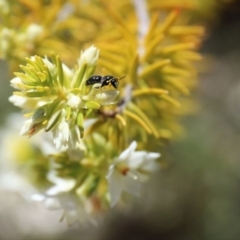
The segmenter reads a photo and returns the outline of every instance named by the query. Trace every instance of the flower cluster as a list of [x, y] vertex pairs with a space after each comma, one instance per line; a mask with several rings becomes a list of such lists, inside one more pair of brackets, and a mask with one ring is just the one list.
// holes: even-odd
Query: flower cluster
[[[124, 197], [126, 194], [130, 195], [141, 196], [141, 184], [147, 180], [151, 173], [157, 170], [159, 166], [156, 160], [160, 157], [160, 153], [150, 153], [143, 151], [136, 151], [137, 143], [134, 142], [118, 156], [112, 146], [100, 135], [94, 135], [91, 140], [86, 141], [89, 145], [85, 151], [78, 151], [77, 154], [70, 151], [51, 155], [51, 170], [46, 178], [54, 185], [46, 190], [45, 194], [33, 194], [32, 199], [36, 201], [44, 201], [48, 209], [64, 209], [64, 216], [69, 224], [73, 223], [77, 220], [81, 222], [87, 219], [94, 221], [93, 216], [97, 216], [108, 208], [125, 202]], [[99, 140], [94, 144], [93, 142]]]
[[28, 53], [32, 53], [34, 50], [38, 40], [41, 36], [43, 32], [43, 27], [37, 24], [32, 23], [25, 28], [24, 28], [20, 31], [16, 31], [15, 29], [4, 27], [0, 29], [0, 39], [1, 37], [0, 49], [1, 57], [4, 59], [19, 59], [19, 60], [25, 57]]
[[93, 85], [91, 92], [86, 94], [86, 90], [85, 81], [93, 74], [98, 56], [99, 50], [93, 46], [82, 52], [78, 62], [78, 66], [73, 70], [69, 69], [65, 64], [63, 64], [58, 56], [53, 55], [53, 63], [46, 58], [43, 59], [37, 56], [27, 59], [27, 66], [20, 66], [25, 73], [15, 72], [16, 77], [11, 80], [11, 86], [21, 91], [13, 93], [15, 94], [8, 99], [15, 105], [24, 109], [26, 116], [30, 118], [24, 124], [21, 131], [21, 135], [31, 136], [43, 129], [47, 132], [52, 130], [53, 136], [53, 140], [58, 150], [65, 145], [71, 148], [76, 148], [79, 143], [80, 145], [84, 130], [84, 117], [94, 109], [99, 109], [101, 105], [106, 105], [114, 103], [114, 99], [118, 96], [118, 91], [109, 89], [101, 91]]
[[[54, 210], [63, 209], [63, 217], [70, 226], [77, 221], [82, 222], [89, 221], [94, 223], [101, 214], [109, 208], [126, 203], [126, 196], [140, 196], [142, 191], [142, 183], [146, 182], [152, 173], [159, 169], [158, 159], [161, 155], [157, 153], [136, 150], [137, 144], [134, 140], [123, 152], [119, 154], [113, 145], [102, 136], [96, 133], [87, 139], [83, 138], [84, 148], [69, 149], [60, 151], [55, 150], [49, 135], [45, 133], [36, 135], [33, 140], [27, 139], [16, 138], [16, 132], [21, 121], [20, 115], [13, 115], [8, 120], [9, 125], [15, 124], [15, 129], [9, 133], [9, 131], [1, 132], [1, 136], [5, 139], [1, 155], [2, 160], [0, 165], [1, 167], [0, 176], [1, 182], [0, 186], [20, 193], [29, 200], [44, 202], [47, 209]], [[18, 147], [13, 148], [13, 144]], [[12, 139], [14, 136], [14, 143]]]
[[[45, 136], [48, 132], [52, 133], [51, 143], [55, 145], [56, 151], [50, 153], [44, 150], [46, 139], [41, 137], [40, 152], [32, 157], [37, 164], [41, 155], [47, 160], [42, 177], [47, 184], [33, 194], [32, 199], [44, 202], [49, 209], [64, 209], [64, 216], [69, 224], [98, 216], [104, 211], [112, 207], [125, 204], [131, 195], [136, 196], [141, 195], [143, 183], [160, 167], [160, 154], [166, 141], [178, 135], [181, 131], [181, 127], [178, 123], [179, 116], [190, 111], [189, 94], [196, 83], [197, 73], [195, 62], [202, 59], [197, 52], [204, 34], [204, 28], [187, 22], [183, 10], [178, 7], [163, 8], [160, 13], [153, 10], [152, 1], [130, 1], [126, 0], [106, 5], [103, 0], [96, 0], [83, 2], [73, 0], [52, 8], [53, 2], [28, 5], [24, 0], [25, 8], [33, 10], [27, 12], [28, 16], [35, 19], [38, 24], [40, 17], [37, 11], [39, 6], [50, 14], [41, 28], [31, 30], [28, 39], [34, 42], [31, 54], [36, 56], [25, 58], [26, 62], [19, 62], [22, 72], [15, 72], [15, 77], [11, 81], [11, 86], [18, 90], [8, 99], [16, 106], [22, 108], [26, 120], [20, 132], [23, 135], [39, 137], [41, 131]], [[53, 53], [51, 57], [39, 57], [48, 54], [50, 50], [61, 53], [61, 58]], [[79, 49], [85, 49], [78, 57]], [[51, 21], [49, 29], [45, 26]], [[41, 41], [37, 38], [41, 34]]]

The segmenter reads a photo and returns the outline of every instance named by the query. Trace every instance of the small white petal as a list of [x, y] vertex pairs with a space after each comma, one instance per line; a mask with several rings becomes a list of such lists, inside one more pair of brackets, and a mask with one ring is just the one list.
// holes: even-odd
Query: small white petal
[[81, 55], [78, 62], [79, 62], [80, 67], [81, 66], [85, 63], [87, 63], [88, 66], [95, 66], [97, 62], [99, 55], [99, 51], [96, 47], [92, 46], [85, 50], [86, 51], [81, 52]]
[[128, 148], [121, 153], [118, 160], [119, 161], [127, 160], [135, 150], [137, 146], [137, 145], [136, 141], [133, 141]]
[[17, 96], [18, 95], [13, 95], [9, 97], [9, 101], [15, 105], [15, 106], [19, 107], [23, 107], [25, 104], [27, 100], [25, 97]]
[[135, 169], [139, 168], [144, 161], [145, 160], [146, 152], [141, 151], [137, 151], [133, 153], [132, 153], [128, 160], [128, 165], [131, 169]]
[[150, 159], [156, 159], [160, 157], [162, 155], [160, 153], [150, 152], [148, 153], [146, 154], [148, 154], [147, 158]]
[[141, 184], [138, 180], [136, 180], [131, 177], [127, 175], [128, 176], [124, 176], [123, 182], [124, 190], [129, 193], [136, 196], [140, 196]]
[[96, 122], [97, 122], [97, 118], [89, 118], [91, 119], [86, 119], [84, 122], [84, 128], [85, 130], [89, 128]]
[[64, 179], [56, 176], [56, 173], [52, 171], [52, 172], [49, 173], [47, 178], [49, 178], [47, 179], [55, 184], [55, 185], [49, 189], [48, 190], [46, 193], [46, 194], [51, 196], [56, 195], [60, 193], [67, 192], [71, 190], [75, 185], [76, 181], [75, 179]]
[[70, 226], [71, 226], [78, 221], [80, 220], [78, 219], [82, 217], [80, 216], [79, 215], [79, 214], [77, 210], [67, 210], [69, 211], [64, 211], [64, 216], [63, 216], [65, 219], [69, 227]]
[[19, 90], [22, 88], [19, 86], [23, 84], [21, 79], [19, 77], [15, 77], [10, 81], [10, 85], [14, 88]]
[[29, 119], [25, 121], [23, 127], [21, 128], [20, 135], [29, 135], [29, 132], [33, 125], [32, 119]]
[[63, 63], [62, 62], [62, 66], [64, 74], [67, 78], [71, 79], [73, 77], [74, 73], [68, 66]]
[[68, 100], [67, 105], [68, 105], [72, 108], [79, 108], [82, 101], [81, 101], [80, 97], [71, 93], [69, 93], [67, 99], [68, 97]]
[[111, 172], [108, 176], [109, 190], [111, 202], [111, 207], [115, 206], [119, 200], [120, 199], [123, 187], [122, 175], [118, 173], [118, 172], [114, 170], [110, 170]]
[[145, 171], [152, 172], [159, 170], [160, 166], [161, 165], [157, 162], [153, 160], [154, 161], [147, 161], [142, 165], [142, 169]]
[[97, 101], [99, 104], [104, 105], [108, 105], [114, 103], [114, 101], [118, 95], [119, 93], [119, 91], [115, 90], [99, 90], [103, 92], [101, 92], [97, 91], [99, 92], [94, 96], [96, 102]]
[[34, 194], [31, 196], [31, 200], [39, 202], [41, 202], [46, 199], [46, 196], [41, 194]]
[[65, 120], [65, 116], [66, 114], [64, 109], [63, 108], [61, 115], [61, 119], [55, 127], [54, 126], [53, 133], [53, 141], [55, 145], [58, 150], [63, 146], [66, 146], [68, 143], [70, 135], [70, 131], [68, 123]]
[[[49, 70], [51, 74], [51, 75], [55, 75], [57, 71], [56, 66], [51, 63], [46, 56], [44, 59], [42, 59], [44, 63], [47, 67]], [[34, 57], [30, 58], [35, 61], [35, 58]]]

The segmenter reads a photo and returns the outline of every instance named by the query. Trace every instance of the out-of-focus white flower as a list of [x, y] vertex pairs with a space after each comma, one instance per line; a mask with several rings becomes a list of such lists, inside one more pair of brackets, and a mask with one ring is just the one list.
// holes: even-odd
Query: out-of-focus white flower
[[[32, 184], [26, 175], [22, 172], [24, 168], [22, 167], [27, 165], [28, 161], [32, 161], [35, 146], [40, 148], [45, 144], [45, 140], [41, 134], [37, 137], [32, 139], [32, 141], [19, 135], [19, 131], [22, 124], [23, 118], [20, 114], [10, 114], [7, 119], [7, 126], [0, 130], [0, 143], [1, 141], [0, 150], [0, 188], [2, 188], [9, 191], [16, 192], [25, 197], [29, 200], [30, 196], [34, 193], [38, 192], [37, 188]], [[28, 125], [31, 125], [31, 122], [27, 122], [25, 131], [29, 130], [28, 129]], [[48, 147], [48, 153], [54, 153], [54, 150], [50, 151]]]
[[49, 172], [48, 177], [47, 177], [49, 181], [55, 184], [55, 185], [46, 191], [46, 194], [50, 196], [54, 196], [62, 193], [70, 191], [75, 185], [76, 184], [76, 180], [74, 179], [64, 179], [57, 176], [55, 170], [54, 172], [53, 170]]
[[48, 176], [49, 181], [55, 184], [55, 185], [47, 190], [45, 194], [32, 194], [32, 200], [35, 201], [44, 202], [45, 207], [50, 210], [63, 210], [62, 219], [65, 219], [69, 226], [77, 222], [84, 222], [89, 221], [94, 222], [94, 220], [88, 212], [89, 208], [84, 205], [90, 204], [87, 199], [78, 199], [75, 195], [70, 192], [76, 184], [76, 179], [64, 179], [57, 176], [55, 171], [51, 171]]
[[54, 210], [59, 210], [64, 211], [62, 215], [61, 220], [65, 219], [68, 225], [70, 226], [78, 222], [80, 223], [84, 223], [89, 222], [94, 223], [97, 221], [90, 214], [86, 212], [86, 209], [77, 198], [70, 194], [61, 194], [53, 196], [51, 196], [44, 194], [34, 194], [33, 193], [32, 198], [33, 201], [42, 202], [44, 203], [46, 209], [56, 211]]
[[118, 202], [121, 197], [122, 192], [125, 191], [133, 195], [138, 196], [140, 193], [141, 183], [147, 180], [151, 172], [158, 170], [159, 165], [155, 160], [160, 157], [159, 153], [140, 151], [135, 151], [138, 144], [134, 141], [127, 149], [123, 151], [120, 155], [109, 168], [107, 176], [107, 180], [108, 179], [111, 204], [112, 207]]
[[81, 54], [79, 60], [78, 59], [79, 66], [81, 66], [85, 63], [87, 63], [88, 66], [92, 66], [91, 67], [96, 65], [99, 55], [99, 49], [98, 49], [94, 46], [92, 46], [90, 47], [84, 51], [81, 51]]
[[37, 24], [33, 23], [34, 24], [30, 24], [26, 30], [26, 32], [28, 40], [33, 41], [43, 32], [43, 27]]
[[8, 28], [5, 27], [1, 29], [0, 34], [1, 39], [0, 44], [0, 48], [2, 56], [2, 57], [6, 57], [11, 45], [12, 40], [14, 37], [14, 31]]
[[1, 37], [4, 38], [9, 39], [10, 38], [14, 35], [14, 31], [12, 29], [5, 27], [1, 30]]
[[8, 14], [10, 9], [9, 7], [9, 3], [5, 0], [0, 0], [0, 11], [5, 14]]

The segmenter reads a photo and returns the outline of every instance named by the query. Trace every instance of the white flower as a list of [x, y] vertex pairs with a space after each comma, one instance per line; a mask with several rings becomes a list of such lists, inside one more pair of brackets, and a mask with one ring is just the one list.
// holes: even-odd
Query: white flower
[[4, 27], [3, 29], [2, 27], [1, 33], [0, 33], [2, 38], [6, 39], [10, 39], [12, 36], [13, 38], [14, 32], [12, 29]]
[[47, 190], [45, 194], [32, 194], [32, 200], [35, 201], [44, 202], [45, 207], [50, 210], [64, 210], [63, 214], [62, 219], [65, 219], [69, 226], [77, 222], [83, 222], [87, 220], [89, 221], [93, 221], [92, 217], [89, 214], [85, 206], [85, 201], [86, 200], [82, 201], [72, 194], [70, 192], [76, 184], [76, 179], [64, 179], [56, 176], [56, 171], [51, 171], [48, 176], [49, 181], [55, 184], [54, 186]]
[[[59, 121], [52, 131], [53, 133], [53, 141], [55, 145], [58, 150], [62, 149], [66, 147], [70, 149], [76, 149], [76, 148], [80, 149], [84, 149], [85, 147], [81, 138], [81, 136], [80, 131], [78, 126], [74, 126], [76, 125], [71, 122], [76, 120], [76, 116], [73, 117], [73, 121], [66, 122], [65, 118], [66, 112], [64, 108], [61, 112], [61, 116]], [[73, 115], [75, 114], [74, 112]]]
[[0, 0], [0, 11], [5, 14], [8, 14], [10, 9], [9, 7], [9, 3], [5, 0]]
[[45, 194], [33, 194], [31, 200], [39, 202], [43, 202], [45, 206], [46, 209], [51, 210], [62, 210], [63, 212], [62, 216], [60, 220], [62, 221], [64, 218], [69, 226], [70, 226], [76, 223], [76, 222], [83, 223], [90, 222], [94, 224], [95, 223], [95, 219], [87, 212], [86, 211], [84, 206], [77, 198], [70, 194], [62, 194], [53, 196], [49, 196]]
[[3, 57], [6, 57], [7, 53], [10, 49], [10, 44], [11, 46], [12, 39], [14, 39], [14, 31], [8, 28], [2, 28], [2, 30], [0, 32], [1, 41], [0, 42], [0, 49], [2, 53]]
[[67, 105], [68, 105], [72, 108], [79, 108], [81, 103], [82, 103], [81, 98], [78, 96], [71, 93], [69, 93], [67, 99], [68, 97], [68, 100]]
[[54, 127], [53, 132], [53, 141], [57, 149], [59, 149], [63, 146], [66, 146], [68, 144], [70, 133], [69, 125], [68, 124], [65, 120], [65, 116], [66, 114], [64, 109], [63, 109], [61, 114], [61, 118], [59, 123]]
[[109, 184], [109, 189], [111, 201], [111, 205], [112, 207], [118, 202], [121, 197], [122, 192], [125, 191], [133, 195], [138, 196], [140, 195], [141, 182], [144, 182], [148, 177], [150, 172], [156, 171], [159, 167], [158, 162], [157, 164], [156, 159], [160, 157], [159, 153], [148, 152], [142, 151], [135, 151], [138, 144], [134, 141], [127, 149], [123, 151], [120, 155], [109, 168], [108, 172], [107, 177]]
[[43, 27], [37, 24], [30, 24], [26, 30], [26, 32], [28, 40], [33, 41], [43, 32]]
[[92, 46], [90, 47], [84, 51], [81, 51], [81, 55], [78, 61], [79, 65], [80, 66], [81, 66], [85, 63], [87, 63], [88, 66], [95, 66], [97, 62], [99, 55], [99, 49], [98, 49], [94, 46]]
[[[0, 129], [0, 143], [1, 141], [0, 149], [0, 188], [19, 193], [23, 196], [28, 200], [32, 194], [37, 192], [38, 190], [29, 180], [28, 176], [22, 173], [23, 170], [22, 165], [27, 166], [27, 161], [29, 161], [29, 153], [32, 157], [32, 147], [37, 147], [42, 149], [42, 144], [46, 141], [41, 134], [32, 141], [28, 138], [24, 138], [18, 135], [22, 124], [23, 118], [20, 114], [15, 114], [8, 115], [7, 120], [7, 126]], [[32, 123], [27, 123], [26, 125], [31, 124]]]

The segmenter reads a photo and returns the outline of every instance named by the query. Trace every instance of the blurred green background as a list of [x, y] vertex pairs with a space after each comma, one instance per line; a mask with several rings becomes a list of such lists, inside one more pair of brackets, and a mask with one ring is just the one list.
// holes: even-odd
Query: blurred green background
[[[116, 212], [100, 223], [98, 227], [88, 225], [69, 228], [63, 223], [59, 223], [60, 212], [49, 212], [36, 204], [28, 204], [19, 197], [1, 191], [0, 206], [0, 239], [60, 239], [87, 239], [92, 240], [96, 239], [107, 240], [129, 239], [134, 240], [150, 239], [195, 240], [240, 240], [240, 9], [239, 2], [235, 1], [226, 8], [221, 9], [217, 20], [209, 29], [208, 34], [201, 51], [207, 57], [203, 65], [204, 70], [200, 77], [200, 83], [193, 96], [199, 103], [200, 109], [196, 114], [185, 117], [182, 122], [186, 130], [185, 136], [169, 145], [167, 150], [170, 161], [169, 167], [161, 171], [148, 183], [144, 199], [136, 199], [133, 209], [128, 209], [123, 212]], [[8, 102], [8, 98], [13, 90], [9, 87], [7, 65], [1, 61], [0, 66], [1, 75], [0, 102], [0, 124], [4, 123], [6, 115], [13, 111], [20, 111]]]

